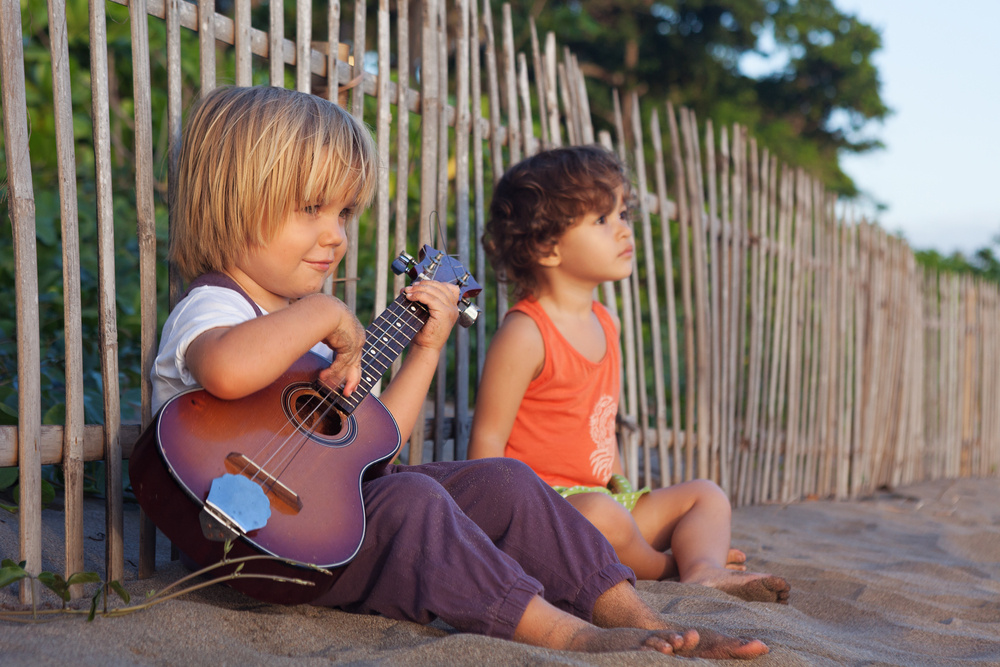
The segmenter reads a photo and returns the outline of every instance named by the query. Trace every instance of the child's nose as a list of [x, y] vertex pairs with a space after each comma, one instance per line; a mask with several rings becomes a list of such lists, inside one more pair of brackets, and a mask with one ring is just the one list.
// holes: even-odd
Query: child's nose
[[330, 246], [338, 246], [344, 243], [345, 237], [342, 226], [341, 227], [339, 217], [334, 217], [330, 223], [324, 226], [324, 229], [320, 237], [319, 241], [321, 245]]

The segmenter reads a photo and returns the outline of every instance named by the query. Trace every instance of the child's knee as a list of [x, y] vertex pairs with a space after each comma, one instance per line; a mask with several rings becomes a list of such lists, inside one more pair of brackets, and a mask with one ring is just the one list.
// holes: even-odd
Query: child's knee
[[714, 481], [703, 479], [699, 479], [688, 482], [692, 487], [693, 491], [696, 496], [696, 502], [704, 503], [708, 503], [718, 507], [720, 511], [731, 513], [731, 505], [728, 497], [725, 493]]
[[367, 513], [370, 520], [376, 520], [384, 526], [398, 526], [417, 517], [438, 515], [442, 510], [435, 505], [448, 502], [450, 498], [442, 486], [433, 479], [425, 475], [409, 472], [399, 472], [373, 480], [366, 485], [364, 494]]
[[627, 509], [608, 495], [595, 492], [570, 496], [568, 500], [614, 545], [630, 538], [634, 530], [635, 522]]

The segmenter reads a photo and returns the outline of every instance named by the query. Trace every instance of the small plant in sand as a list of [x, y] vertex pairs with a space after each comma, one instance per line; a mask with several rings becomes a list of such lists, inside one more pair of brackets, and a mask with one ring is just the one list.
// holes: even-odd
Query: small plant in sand
[[[82, 572], [71, 575], [68, 579], [57, 573], [45, 571], [35, 575], [25, 570], [26, 561], [16, 563], [10, 559], [3, 559], [0, 563], [0, 589], [27, 578], [32, 586], [32, 606], [31, 610], [17, 611], [0, 610], [0, 621], [28, 623], [40, 623], [85, 614], [89, 623], [98, 615], [105, 617], [116, 617], [143, 610], [166, 601], [213, 585], [240, 578], [270, 579], [274, 581], [302, 585], [315, 585], [307, 580], [263, 574], [249, 574], [242, 571], [246, 562], [257, 560], [273, 560], [291, 563], [273, 556], [261, 555], [229, 559], [228, 555], [232, 547], [231, 540], [224, 543], [224, 557], [219, 562], [189, 574], [159, 591], [150, 590], [142, 601], [132, 604], [130, 595], [120, 581], [105, 582], [96, 572]], [[66, 606], [71, 599], [70, 586], [99, 583], [92, 596], [89, 609], [76, 609]], [[37, 605], [39, 584], [51, 591], [63, 601], [60, 609], [38, 609]], [[236, 569], [231, 573], [187, 586], [182, 585], [226, 565], [236, 565]], [[126, 606], [109, 609], [108, 602], [111, 593], [117, 595]], [[310, 566], [319, 571], [330, 574], [326, 569]]]

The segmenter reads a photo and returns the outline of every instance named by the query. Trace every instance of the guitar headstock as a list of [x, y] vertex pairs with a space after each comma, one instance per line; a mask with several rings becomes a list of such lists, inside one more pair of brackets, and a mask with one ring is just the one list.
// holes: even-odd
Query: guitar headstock
[[398, 275], [406, 274], [414, 281], [427, 279], [458, 285], [460, 293], [458, 306], [460, 311], [459, 324], [467, 329], [475, 322], [481, 310], [471, 301], [483, 290], [475, 278], [466, 270], [458, 260], [426, 244], [420, 249], [417, 260], [403, 251], [392, 263], [392, 271]]

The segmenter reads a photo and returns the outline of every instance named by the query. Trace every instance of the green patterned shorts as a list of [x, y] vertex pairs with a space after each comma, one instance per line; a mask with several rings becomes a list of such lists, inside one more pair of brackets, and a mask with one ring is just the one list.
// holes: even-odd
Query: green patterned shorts
[[610, 496], [631, 512], [641, 496], [651, 491], [649, 487], [644, 487], [638, 491], [634, 490], [631, 484], [624, 476], [616, 474], [611, 477], [608, 487], [584, 486], [575, 486], [571, 487], [557, 486], [552, 488], [564, 498], [574, 495], [584, 493], [603, 493]]

